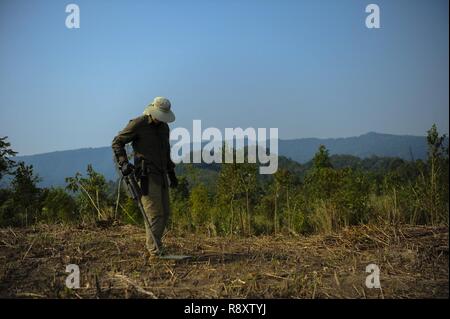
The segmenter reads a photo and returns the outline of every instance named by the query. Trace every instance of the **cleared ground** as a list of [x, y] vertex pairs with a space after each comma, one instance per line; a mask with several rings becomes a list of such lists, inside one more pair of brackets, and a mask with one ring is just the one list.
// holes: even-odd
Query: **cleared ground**
[[[0, 297], [7, 298], [229, 298], [449, 298], [448, 263], [448, 227], [424, 227], [410, 226], [386, 227], [364, 226], [347, 229], [335, 234], [300, 237], [289, 236], [236, 238], [226, 237], [211, 238], [197, 235], [174, 237], [169, 232], [165, 240], [170, 251], [177, 254], [189, 254], [195, 258], [188, 261], [149, 260], [144, 248], [144, 230], [134, 226], [84, 227], [73, 227], [57, 225], [41, 225], [25, 229], [0, 229]], [[67, 264], [78, 264], [81, 272], [80, 289], [66, 289], [65, 282], [67, 274], [65, 270]], [[366, 266], [373, 263], [380, 267], [381, 289], [370, 289], [366, 287]]]

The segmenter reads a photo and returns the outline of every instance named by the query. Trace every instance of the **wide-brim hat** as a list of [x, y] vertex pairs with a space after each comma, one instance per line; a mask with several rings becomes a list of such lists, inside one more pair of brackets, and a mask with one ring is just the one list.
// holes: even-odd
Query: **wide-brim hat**
[[166, 98], [162, 97], [156, 97], [153, 101], [144, 111], [144, 115], [149, 115], [158, 120], [162, 122], [169, 123], [175, 121], [175, 115], [171, 110], [171, 105], [170, 101]]

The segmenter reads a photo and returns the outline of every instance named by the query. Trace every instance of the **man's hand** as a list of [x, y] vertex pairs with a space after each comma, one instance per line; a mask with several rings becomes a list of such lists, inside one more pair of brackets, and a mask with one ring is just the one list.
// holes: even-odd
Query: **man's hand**
[[176, 188], [178, 185], [178, 180], [176, 176], [174, 171], [170, 171], [169, 170], [168, 175], [170, 182], [170, 188]]
[[120, 169], [123, 175], [126, 176], [130, 174], [134, 171], [135, 168], [134, 165], [128, 162], [126, 162], [120, 165]]

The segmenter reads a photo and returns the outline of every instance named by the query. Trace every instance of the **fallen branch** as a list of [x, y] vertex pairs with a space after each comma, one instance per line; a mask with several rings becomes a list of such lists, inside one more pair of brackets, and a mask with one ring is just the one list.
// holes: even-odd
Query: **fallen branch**
[[125, 282], [133, 287], [139, 292], [143, 294], [147, 295], [154, 299], [158, 299], [155, 294], [154, 294], [151, 292], [146, 290], [124, 275], [118, 274], [116, 274], [113, 276]]
[[31, 244], [26, 252], [22, 258], [22, 260], [24, 260], [28, 254], [31, 249], [33, 245], [36, 240], [36, 238], [34, 238]]

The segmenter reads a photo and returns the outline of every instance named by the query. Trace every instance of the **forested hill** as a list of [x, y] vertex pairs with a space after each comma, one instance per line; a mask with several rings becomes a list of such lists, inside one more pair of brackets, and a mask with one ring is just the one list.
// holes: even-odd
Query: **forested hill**
[[361, 158], [365, 158], [373, 156], [386, 157], [396, 157], [408, 160], [415, 159], [426, 159], [427, 145], [426, 137], [422, 136], [400, 135], [383, 134], [371, 132], [366, 134], [355, 137], [341, 138], [329, 138], [325, 139], [313, 138], [306, 138], [280, 141], [279, 146], [279, 153], [300, 163], [304, 163], [310, 160], [321, 144], [325, 145], [331, 154], [343, 154], [356, 156]]
[[[298, 168], [302, 166], [289, 160], [304, 164], [311, 160], [321, 143], [329, 150], [331, 155], [336, 154], [351, 155], [346, 157], [333, 157], [337, 166], [356, 165], [384, 165], [372, 158], [372, 162], [359, 163], [359, 158], [384, 157], [395, 157], [407, 160], [416, 159], [424, 159], [426, 155], [426, 136], [407, 136], [373, 133], [369, 133], [356, 137], [326, 139], [312, 138], [307, 138], [279, 141], [279, 154], [287, 158], [279, 160], [282, 164]], [[51, 186], [63, 186], [65, 177], [72, 176], [77, 172], [85, 172], [87, 164], [92, 164], [95, 170], [102, 174], [108, 179], [115, 180], [116, 176], [113, 165], [111, 148], [109, 147], [90, 148], [62, 151], [26, 156], [18, 156], [13, 159], [17, 161], [23, 161], [28, 165], [33, 165], [34, 170], [42, 179], [40, 186], [46, 187]]]

